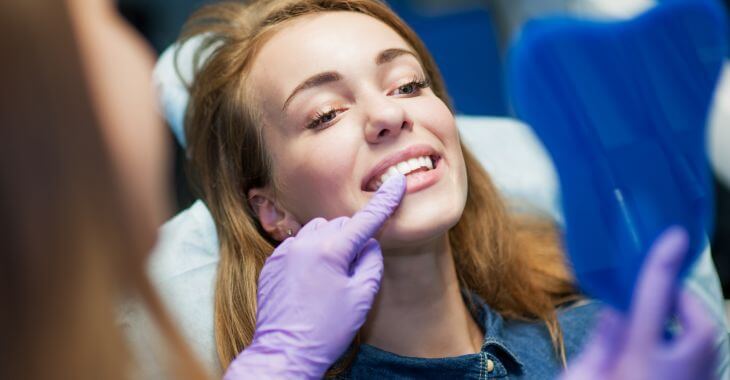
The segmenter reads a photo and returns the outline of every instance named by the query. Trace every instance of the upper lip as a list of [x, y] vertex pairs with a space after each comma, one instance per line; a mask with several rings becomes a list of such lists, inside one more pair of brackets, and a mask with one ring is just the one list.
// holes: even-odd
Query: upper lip
[[363, 179], [361, 185], [361, 189], [365, 190], [372, 179], [382, 175], [388, 168], [400, 162], [413, 158], [424, 156], [439, 156], [435, 149], [425, 144], [417, 144], [405, 148], [389, 155], [383, 159], [376, 165], [369, 172]]

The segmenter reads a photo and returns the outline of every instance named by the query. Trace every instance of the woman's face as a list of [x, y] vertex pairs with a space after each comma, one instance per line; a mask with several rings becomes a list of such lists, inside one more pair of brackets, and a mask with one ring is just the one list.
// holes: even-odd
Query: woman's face
[[387, 223], [379, 239], [384, 248], [400, 248], [428, 242], [442, 235], [460, 219], [466, 199], [466, 171], [454, 117], [443, 101], [429, 88], [424, 70], [410, 45], [386, 24], [370, 16], [342, 11], [304, 16], [290, 21], [263, 46], [251, 69], [250, 83], [263, 112], [263, 135], [271, 157], [277, 185], [276, 191], [269, 193], [283, 213], [302, 225], [315, 217], [330, 219], [341, 216], [351, 216], [366, 204], [388, 170], [407, 171], [407, 192], [398, 210]]

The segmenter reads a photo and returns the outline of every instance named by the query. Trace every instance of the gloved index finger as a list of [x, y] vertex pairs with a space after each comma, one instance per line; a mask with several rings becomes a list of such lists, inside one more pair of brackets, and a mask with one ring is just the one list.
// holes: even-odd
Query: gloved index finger
[[387, 180], [375, 193], [366, 206], [355, 214], [342, 229], [345, 236], [355, 243], [358, 247], [362, 247], [369, 239], [373, 237], [400, 204], [406, 189], [406, 179], [404, 175], [400, 174], [396, 174]]
[[631, 316], [628, 336], [636, 346], [653, 344], [660, 339], [667, 319], [669, 318], [676, 294], [675, 286], [681, 263], [688, 251], [688, 237], [686, 231], [678, 227], [672, 227], [663, 232], [654, 243], [637, 283], [631, 309]]

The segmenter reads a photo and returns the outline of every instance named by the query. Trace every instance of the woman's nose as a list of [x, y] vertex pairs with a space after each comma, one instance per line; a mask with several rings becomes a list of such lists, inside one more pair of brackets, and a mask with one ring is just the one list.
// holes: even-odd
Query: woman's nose
[[386, 98], [375, 101], [371, 101], [367, 109], [368, 116], [365, 131], [365, 137], [369, 143], [379, 143], [383, 141], [397, 137], [401, 131], [412, 128], [412, 123], [409, 119], [405, 109], [395, 100]]

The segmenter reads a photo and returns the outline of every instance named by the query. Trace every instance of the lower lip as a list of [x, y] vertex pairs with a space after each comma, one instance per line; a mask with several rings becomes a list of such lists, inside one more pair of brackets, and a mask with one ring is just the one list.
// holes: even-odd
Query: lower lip
[[434, 169], [422, 172], [413, 173], [413, 174], [406, 175], [407, 185], [406, 190], [406, 194], [414, 193], [431, 186], [440, 180], [443, 174], [443, 158], [439, 158]]

